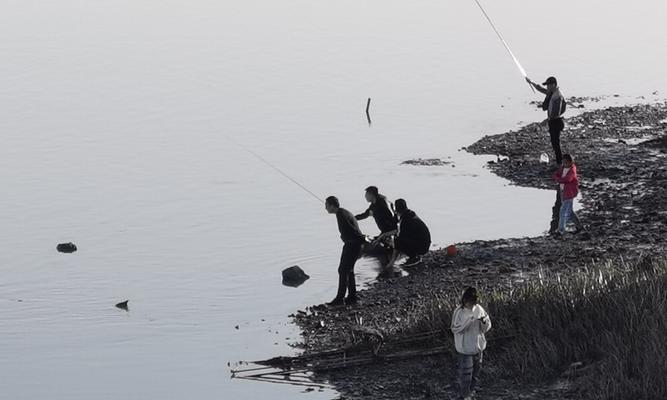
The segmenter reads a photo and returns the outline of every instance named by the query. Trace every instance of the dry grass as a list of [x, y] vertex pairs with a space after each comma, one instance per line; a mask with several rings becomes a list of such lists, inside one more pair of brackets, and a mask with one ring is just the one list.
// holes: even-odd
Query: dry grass
[[[480, 301], [491, 316], [494, 327], [489, 336], [488, 358], [504, 378], [529, 383], [542, 383], [567, 378], [582, 399], [667, 399], [667, 294], [667, 259], [644, 259], [634, 262], [620, 260], [592, 266], [566, 276], [543, 273], [533, 280], [512, 289], [490, 293]], [[438, 330], [448, 330], [452, 311], [459, 299], [453, 294], [434, 299], [416, 312], [406, 334]]]

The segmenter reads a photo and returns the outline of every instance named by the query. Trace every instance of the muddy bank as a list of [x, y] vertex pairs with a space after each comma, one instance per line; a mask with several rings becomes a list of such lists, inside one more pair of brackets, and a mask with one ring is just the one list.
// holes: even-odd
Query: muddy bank
[[[434, 251], [425, 256], [423, 265], [411, 269], [408, 276], [377, 281], [359, 293], [360, 304], [354, 307], [334, 308], [313, 307], [295, 314], [294, 320], [303, 330], [303, 348], [307, 353], [342, 347], [353, 341], [352, 328], [360, 324], [378, 330], [387, 338], [400, 336], [429, 301], [445, 292], [456, 292], [468, 284], [490, 289], [515, 285], [545, 269], [565, 273], [584, 267], [590, 263], [620, 256], [627, 258], [665, 254], [667, 229], [667, 104], [656, 104], [608, 108], [589, 112], [566, 119], [566, 128], [561, 139], [563, 151], [574, 154], [581, 180], [580, 218], [589, 232], [584, 235], [568, 235], [563, 241], [547, 236], [458, 243], [459, 254], [454, 258], [447, 257], [444, 251]], [[452, 359], [447, 353], [318, 374], [317, 379], [326, 379], [346, 398], [422, 399], [427, 398], [454, 398]], [[556, 202], [556, 187], [551, 180], [554, 165], [540, 163], [540, 153], [552, 154], [547, 129], [536, 122], [501, 135], [487, 136], [467, 148], [470, 153], [502, 156], [488, 165], [493, 172], [517, 185], [553, 190]], [[567, 398], [568, 389], [551, 383], [532, 388], [497, 379], [493, 358], [487, 359], [479, 399]], [[545, 231], [550, 228], [550, 211], [545, 209]]]

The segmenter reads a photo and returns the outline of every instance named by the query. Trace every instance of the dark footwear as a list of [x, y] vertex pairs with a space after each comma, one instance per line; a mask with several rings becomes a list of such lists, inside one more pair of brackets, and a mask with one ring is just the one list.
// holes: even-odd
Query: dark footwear
[[358, 300], [359, 299], [355, 296], [353, 297], [346, 297], [344, 301], [345, 303], [345, 305], [353, 305], [357, 304]]
[[325, 304], [328, 306], [340, 306], [344, 305], [344, 299], [342, 298], [334, 298], [333, 300]]
[[420, 256], [414, 256], [416, 257], [411, 257], [407, 259], [405, 263], [402, 265], [405, 267], [409, 267], [414, 266], [420, 263], [421, 263], [422, 260]]

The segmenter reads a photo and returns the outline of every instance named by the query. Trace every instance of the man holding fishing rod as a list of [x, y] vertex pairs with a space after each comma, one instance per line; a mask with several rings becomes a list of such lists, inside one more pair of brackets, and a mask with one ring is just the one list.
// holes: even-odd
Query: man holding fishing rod
[[556, 77], [549, 77], [543, 84], [546, 88], [531, 81], [528, 77], [524, 68], [523, 68], [505, 40], [491, 19], [478, 0], [474, 0], [509, 54], [520, 72], [525, 78], [532, 90], [533, 88], [546, 95], [545, 99], [542, 106], [543, 110], [547, 111], [548, 117], [548, 123], [552, 146], [554, 150], [556, 158], [556, 162], [559, 166], [562, 162], [562, 154], [560, 146], [560, 134], [564, 127], [562, 116], [565, 110], [566, 103], [558, 87]]
[[560, 145], [560, 134], [564, 128], [564, 124], [562, 116], [565, 112], [566, 104], [564, 98], [559, 89], [556, 78], [551, 75], [543, 84], [546, 88], [533, 82], [527, 77], [525, 78], [528, 83], [538, 91], [546, 95], [545, 99], [542, 104], [542, 109], [547, 112], [547, 120], [551, 142], [556, 158], [556, 164], [559, 165], [562, 163], [562, 153]]

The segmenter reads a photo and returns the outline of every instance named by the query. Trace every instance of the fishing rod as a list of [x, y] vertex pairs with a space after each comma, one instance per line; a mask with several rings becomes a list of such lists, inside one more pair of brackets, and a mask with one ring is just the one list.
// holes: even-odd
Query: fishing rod
[[268, 161], [260, 155], [238, 142], [230, 137], [225, 135], [228, 140], [236, 145], [248, 153], [252, 155], [263, 163], [271, 168], [295, 184], [303, 190], [321, 202], [324, 203], [322, 199], [310, 190], [293, 178], [276, 166]]
[[[474, 0], [484, 15], [498, 37], [504, 46], [516, 65], [523, 76], [527, 78], [526, 72], [514, 54], [511, 50], [509, 46], [488, 15], [478, 0]], [[535, 93], [533, 86], [529, 83], [531, 90]]]

